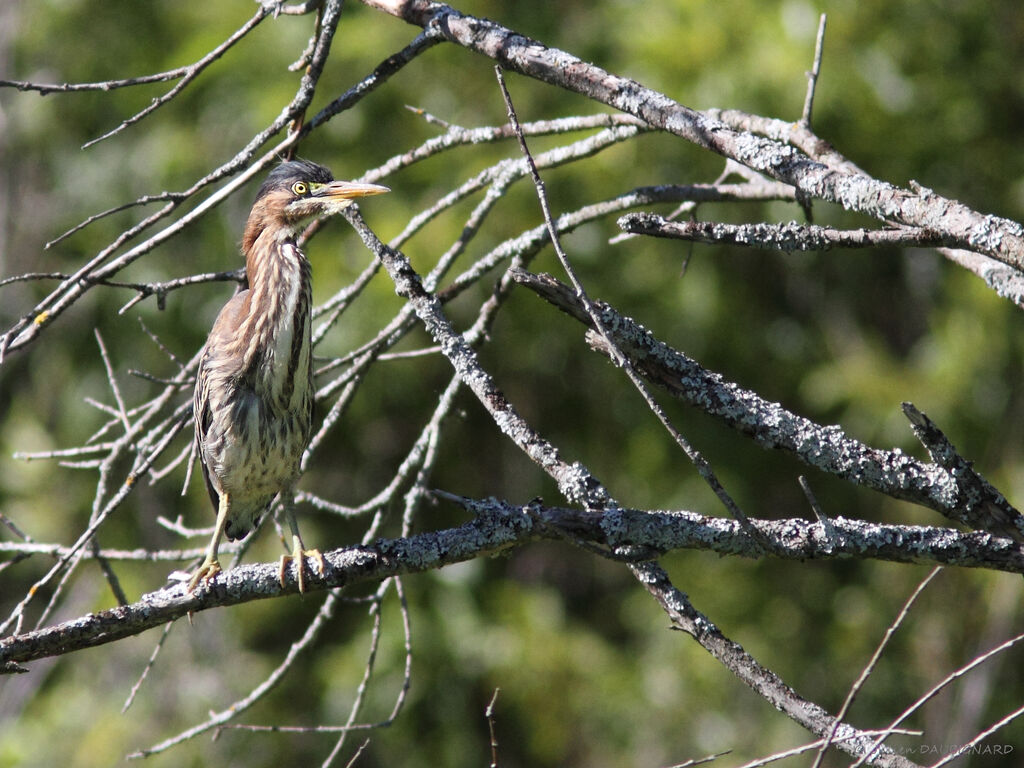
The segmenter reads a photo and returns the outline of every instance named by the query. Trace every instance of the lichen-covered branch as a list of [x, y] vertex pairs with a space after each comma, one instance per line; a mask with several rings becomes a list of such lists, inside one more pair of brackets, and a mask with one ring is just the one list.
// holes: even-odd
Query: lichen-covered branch
[[855, 757], [866, 756], [865, 760], [868, 764], [893, 768], [912, 768], [916, 764], [886, 748], [879, 748], [871, 737], [844, 723], [839, 722], [818, 705], [802, 697], [770, 670], [760, 665], [738, 644], [722, 634], [718, 627], [692, 605], [687, 596], [672, 584], [666, 572], [657, 564], [646, 562], [632, 566], [637, 579], [660, 604], [672, 620], [674, 626], [692, 636], [710, 653], [771, 704], [816, 735], [823, 737], [830, 736], [833, 745]]
[[[955, 473], [935, 464], [926, 464], [896, 449], [888, 451], [872, 448], [849, 437], [839, 426], [822, 426], [727, 380], [656, 338], [652, 333], [604, 302], [598, 302], [603, 320], [618, 344], [642, 374], [675, 395], [754, 439], [760, 446], [786, 451], [808, 465], [896, 498], [926, 506], [957, 522], [1019, 539], [1024, 533], [1024, 520], [1008, 501], [965, 463]], [[591, 319], [583, 309], [571, 288], [547, 275], [537, 275], [519, 269], [512, 274], [514, 278], [590, 328]], [[588, 333], [588, 341], [597, 350], [610, 355], [600, 334]]]
[[657, 214], [639, 212], [621, 216], [617, 223], [625, 232], [693, 242], [740, 245], [759, 249], [788, 251], [823, 251], [838, 248], [860, 248], [876, 246], [934, 246], [943, 244], [941, 237], [934, 232], [906, 228], [877, 230], [873, 229], [840, 230], [834, 228], [790, 222], [785, 224], [729, 224], [707, 221], [671, 221]]
[[[541, 539], [581, 542], [597, 546], [609, 555], [632, 549], [640, 559], [679, 549], [698, 549], [751, 558], [765, 554], [736, 521], [688, 512], [612, 509], [601, 512], [537, 505], [518, 506], [502, 501], [458, 499], [459, 503], [474, 513], [474, 519], [458, 527], [325, 552], [326, 573], [310, 575], [306, 591], [314, 592], [435, 569]], [[835, 517], [828, 529], [820, 523], [799, 519], [749, 520], [770, 544], [768, 555], [791, 560], [865, 558], [907, 563], [942, 564], [1024, 573], [1024, 550], [1015, 543], [983, 533], [963, 533], [948, 529], [912, 526], [878, 525]], [[298, 592], [294, 581], [281, 586], [277, 562], [240, 565], [222, 573], [190, 594], [183, 581], [144, 596], [135, 602], [0, 640], [0, 670], [11, 672], [22, 663], [120, 640], [194, 613]]]

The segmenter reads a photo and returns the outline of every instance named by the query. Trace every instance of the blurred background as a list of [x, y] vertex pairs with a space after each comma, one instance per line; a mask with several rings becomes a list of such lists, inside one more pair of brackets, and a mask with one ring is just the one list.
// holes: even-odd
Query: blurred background
[[[1024, 501], [1024, 314], [977, 279], [928, 249], [890, 249], [784, 254], [635, 238], [615, 245], [615, 217], [578, 229], [564, 244], [591, 296], [604, 299], [710, 369], [822, 424], [838, 424], [859, 441], [924, 457], [898, 407], [906, 399], [927, 413], [1013, 504]], [[812, 740], [679, 632], [624, 567], [561, 544], [536, 544], [502, 557], [405, 578], [415, 652], [408, 702], [392, 727], [373, 732], [357, 766], [480, 766], [492, 756], [484, 710], [498, 687], [495, 721], [501, 766], [667, 766], [730, 749], [729, 766]], [[698, 108], [733, 108], [793, 122], [800, 117], [820, 13], [829, 17], [813, 122], [816, 132], [873, 176], [902, 186], [913, 180], [986, 213], [1024, 220], [1024, 19], [1018, 3], [762, 2], [468, 0], [456, 4]], [[287, 71], [310, 39], [312, 16], [268, 18], [171, 103], [113, 138], [81, 148], [168, 91], [168, 83], [101, 92], [41, 95], [0, 88], [0, 279], [28, 272], [72, 272], [149, 211], [135, 207], [100, 220], [48, 250], [43, 245], [92, 214], [164, 190], [182, 190], [231, 157], [279, 114], [295, 93], [300, 75]], [[211, 612], [174, 627], [149, 678], [126, 714], [120, 709], [159, 637], [157, 632], [30, 667], [30, 673], [0, 681], [0, 766], [109, 766], [200, 721], [261, 683], [316, 612], [323, 598], [314, 595]], [[118, 312], [134, 292], [116, 288], [96, 289], [0, 368], [0, 512], [38, 542], [71, 543], [85, 529], [96, 490], [96, 472], [14, 459], [13, 453], [79, 446], [108, 418], [85, 400], [113, 403], [93, 329], [101, 331], [126, 402], [151, 398], [159, 385], [127, 374], [130, 368], [167, 378], [178, 370], [142, 329], [140, 319], [178, 359], [191, 359], [233, 287], [211, 282]], [[586, 348], [579, 325], [520, 290], [502, 310], [481, 358], [518, 410], [569, 459], [584, 462], [624, 506], [725, 513], [620, 372]], [[677, 586], [727, 634], [806, 697], [834, 712], [925, 568], [868, 562], [755, 562], [684, 551], [662, 559]], [[4, 1], [0, 8], [0, 78], [52, 83], [103, 81], [172, 69], [200, 59], [256, 12], [252, 2]], [[463, 127], [503, 124], [506, 114], [489, 59], [441, 44], [303, 142], [298, 153], [353, 178], [442, 132], [406, 104]], [[852, 708], [850, 723], [881, 728], [942, 677], [1021, 628], [1019, 576], [947, 570], [928, 588]], [[385, 486], [417, 437], [451, 374], [447, 360], [435, 355], [379, 363], [314, 461], [301, 486], [343, 504], [358, 505]], [[371, 622], [364, 605], [346, 605], [278, 688], [240, 719], [246, 723], [304, 726], [344, 723], [363, 672]], [[554, 484], [498, 431], [472, 396], [463, 392], [443, 435], [431, 485], [457, 494], [562, 504]], [[552, 207], [559, 214], [646, 184], [712, 182], [724, 161], [671, 136], [648, 134], [544, 175]], [[762, 449], [694, 410], [660, 397], [674, 423], [705, 456], [749, 517], [811, 517], [796, 479], [806, 468]], [[937, 697], [906, 725], [925, 733], [895, 741], [912, 761], [927, 763], [1022, 704], [1022, 653], [1010, 651]], [[174, 239], [133, 264], [119, 279], [143, 282], [238, 268], [241, 230], [259, 181], [255, 181]], [[394, 192], [363, 204], [364, 217], [384, 241], [463, 180], [519, 150], [508, 142], [448, 151], [383, 180]], [[181, 498], [184, 467], [155, 485], [141, 484], [99, 534], [102, 547], [169, 549], [187, 544], [156, 522], [158, 515], [201, 528], [214, 519], [197, 476]], [[335, 743], [329, 734], [231, 731], [190, 741], [148, 761], [155, 766], [320, 765]], [[310, 115], [415, 37], [418, 28], [349, 1]], [[826, 514], [897, 523], [943, 525], [937, 514], [808, 472]], [[315, 299], [323, 302], [353, 280], [370, 259], [346, 223], [337, 219], [310, 243]], [[338, 356], [368, 340], [402, 305], [382, 273], [317, 351]], [[383, 640], [362, 721], [385, 719], [403, 680], [403, 634], [394, 595], [385, 604]], [[522, 180], [503, 199], [457, 269], [542, 220], [533, 187]], [[522, 122], [608, 111], [582, 98], [512, 74], [507, 80]], [[402, 249], [423, 275], [458, 236], [479, 195], [435, 220]], [[51, 622], [115, 604], [98, 567], [79, 568]], [[358, 541], [367, 524], [302, 509], [305, 542], [326, 549]], [[801, 220], [797, 205], [704, 205], [698, 217], [733, 222]], [[0, 607], [3, 617], [53, 562], [37, 556], [0, 571]], [[55, 285], [51, 281], [0, 285], [0, 325], [6, 330]], [[173, 564], [117, 565], [130, 600], [160, 587]], [[469, 325], [500, 271], [446, 308], [459, 328]], [[419, 511], [417, 531], [459, 524], [466, 513], [443, 504]], [[815, 223], [870, 227], [871, 221], [816, 202]], [[264, 529], [246, 560], [277, 558], [278, 537]], [[1024, 747], [1024, 724], [1013, 723], [984, 743]], [[1017, 765], [989, 751], [960, 765]], [[549, 248], [532, 268], [562, 275]], [[344, 766], [365, 736], [355, 733], [334, 764]], [[532, 139], [535, 153], [576, 136]], [[417, 329], [400, 348], [418, 349], [430, 341]], [[167, 449], [167, 461], [188, 445], [190, 430]]]

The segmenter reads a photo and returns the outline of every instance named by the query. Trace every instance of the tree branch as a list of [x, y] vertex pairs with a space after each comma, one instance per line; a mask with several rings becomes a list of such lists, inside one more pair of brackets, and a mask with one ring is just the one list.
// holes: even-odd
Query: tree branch
[[[492, 499], [473, 500], [445, 495], [473, 513], [475, 518], [459, 527], [394, 539], [379, 539], [371, 544], [336, 549], [325, 553], [326, 573], [307, 576], [307, 593], [382, 580], [391, 576], [436, 569], [542, 539], [589, 543], [609, 554], [633, 548], [644, 557], [681, 549], [695, 549], [755, 559], [765, 554], [761, 543], [753, 542], [737, 521], [682, 511], [653, 512], [634, 509], [612, 509], [601, 512], [536, 505], [518, 506]], [[964, 533], [941, 528], [873, 524], [839, 517], [831, 520], [831, 533], [820, 523], [801, 519], [749, 520], [767, 544], [767, 555], [791, 560], [859, 558], [918, 564], [939, 564], [1024, 573], [1024, 547], [980, 532]], [[53, 626], [0, 640], [0, 670], [12, 672], [22, 663], [113, 642], [185, 616], [216, 608], [298, 593], [297, 583], [280, 584], [278, 562], [239, 565], [221, 573], [189, 594], [184, 581], [146, 595], [134, 603], [94, 613]], [[53, 548], [39, 545], [25, 548], [26, 553]]]
[[[649, 331], [603, 302], [596, 301], [607, 328], [611, 328], [618, 347], [624, 351], [642, 374], [677, 396], [752, 438], [763, 447], [786, 451], [810, 466], [893, 497], [926, 506], [955, 521], [1020, 540], [1024, 539], [1024, 517], [963, 459], [955, 472], [934, 464], [923, 463], [897, 449], [888, 451], [871, 448], [847, 436], [838, 426], [819, 425], [732, 383], [655, 338]], [[592, 323], [571, 288], [548, 276], [515, 270], [512, 277], [588, 327]], [[610, 356], [599, 334], [593, 333], [587, 337], [592, 347]]]
[[832, 202], [881, 220], [942, 233], [949, 245], [983, 253], [1019, 269], [1024, 269], [1024, 228], [1017, 222], [972, 210], [967, 206], [923, 188], [914, 191], [816, 162], [794, 148], [766, 138], [738, 131], [707, 113], [691, 109], [631, 79], [619, 77], [568, 53], [517, 33], [493, 21], [461, 13], [446, 4], [424, 0], [362, 0], [366, 4], [401, 18], [412, 24], [437, 30], [445, 39], [495, 60], [505, 68], [590, 98], [637, 117], [654, 126], [795, 187], [806, 196]]
[[831, 737], [832, 744], [855, 757], [867, 755], [865, 762], [887, 768], [913, 768], [915, 764], [885, 748], [876, 747], [870, 735], [839, 721], [818, 705], [800, 696], [769, 669], [762, 666], [738, 644], [722, 634], [718, 627], [692, 605], [687, 596], [672, 585], [665, 571], [658, 564], [648, 562], [636, 565], [632, 569], [637, 579], [659, 603], [670, 617], [674, 626], [690, 635], [713, 656], [777, 709], [819, 737]]
[[458, 334], [444, 314], [440, 299], [425, 288], [420, 277], [403, 254], [383, 244], [362, 220], [354, 205], [343, 213], [362, 238], [365, 245], [377, 255], [394, 282], [396, 293], [407, 299], [433, 339], [437, 342], [461, 379], [478, 398], [502, 432], [557, 482], [560, 490], [567, 499], [594, 508], [602, 508], [612, 499], [603, 485], [579, 462], [570, 464], [563, 460], [557, 448], [534, 430], [507, 399], [491, 376], [481, 366], [475, 352], [462, 335]]
[[670, 221], [657, 214], [638, 212], [620, 217], [617, 223], [625, 232], [694, 242], [741, 245], [753, 248], [786, 251], [823, 251], [835, 248], [859, 248], [885, 245], [892, 246], [934, 246], [943, 244], [942, 237], [936, 232], [907, 228], [880, 230], [859, 229], [847, 230], [811, 225], [802, 225], [794, 221], [787, 224], [767, 224], [763, 223], [734, 225], [707, 221]]

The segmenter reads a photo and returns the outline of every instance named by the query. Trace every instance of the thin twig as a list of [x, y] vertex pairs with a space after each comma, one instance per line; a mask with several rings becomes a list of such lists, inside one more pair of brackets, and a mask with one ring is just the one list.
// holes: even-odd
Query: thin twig
[[971, 754], [975, 747], [985, 739], [1024, 714], [1024, 704], [994, 723], [988, 728], [980, 732], [970, 740], [952, 751], [939, 761], [933, 764], [930, 768], [940, 768], [948, 764], [966, 754]]
[[500, 687], [496, 687], [492, 696], [485, 710], [485, 716], [488, 726], [490, 737], [490, 745], [491, 757], [490, 768], [498, 768], [498, 743], [494, 718], [496, 700], [500, 692]]
[[116, 412], [121, 421], [126, 433], [131, 431], [131, 425], [127, 414], [127, 410], [117, 382], [109, 356], [101, 334], [97, 327], [94, 332], [101, 353], [101, 357], [106, 371], [109, 384], [117, 406]]
[[857, 695], [873, 671], [896, 631], [903, 623], [911, 608], [925, 589], [938, 574], [942, 570], [942, 566], [936, 566], [926, 575], [907, 599], [896, 617], [887, 629], [882, 639], [876, 648], [871, 658], [857, 679], [851, 687], [840, 709], [836, 715], [835, 723], [826, 736], [812, 764], [812, 768], [819, 768], [827, 750], [832, 745], [840, 724], [845, 718]]
[[128, 127], [138, 122], [177, 96], [187, 85], [198, 77], [206, 67], [218, 59], [228, 50], [259, 24], [267, 16], [267, 10], [261, 7], [254, 16], [226, 40], [195, 63], [184, 68], [180, 81], [167, 93], [155, 99], [145, 108], [131, 117], [123, 121], [115, 128], [96, 138], [85, 143], [81, 148], [86, 149], [98, 143], [119, 133]]
[[822, 58], [827, 15], [823, 12], [820, 17], [817, 34], [814, 58], [811, 71], [807, 73], [808, 85], [801, 120], [802, 126], [809, 130], [811, 126], [811, 119], [817, 82], [819, 76]]
[[553, 222], [544, 184], [527, 146], [526, 140], [519, 127], [519, 122], [500, 66], [496, 66], [495, 71], [506, 106], [509, 119], [529, 167], [540, 203], [548, 233], [560, 263], [572, 283], [576, 297], [586, 314], [591, 318], [594, 328], [606, 340], [613, 362], [623, 370], [656, 416], [697, 469], [699, 473], [733, 517], [757, 540], [758, 532], [750, 526], [746, 516], [722, 485], [708, 462], [671, 423], [664, 411], [656, 401], [629, 361], [611, 338], [601, 318], [588, 297], [582, 284], [560, 244], [557, 228]]
[[798, 476], [798, 482], [814, 513], [817, 519], [822, 526], [823, 532], [828, 540], [834, 540], [836, 536], [835, 530], [830, 519], [824, 512], [817, 500], [811, 488], [809, 483], [804, 475]]
[[53, 84], [37, 83], [26, 81], [0, 79], [0, 87], [6, 87], [25, 92], [35, 91], [41, 94], [101, 91], [105, 92], [121, 88], [168, 81], [180, 78], [187, 73], [192, 64], [159, 73], [131, 78], [85, 83], [69, 83]]
[[169, 621], [164, 627], [163, 631], [152, 652], [143, 670], [133, 686], [122, 708], [121, 713], [123, 714], [129, 709], [153, 667], [170, 633], [171, 628], [175, 624]]
[[[785, 750], [745, 763], [737, 768], [761, 768], [766, 765], [817, 749], [822, 745], [825, 739], [819, 739], [790, 749]], [[864, 730], [850, 738], [873, 737], [880, 733], [874, 730]], [[904, 729], [893, 732], [903, 735], [919, 736], [923, 733], [919, 730], [909, 730]]]
[[335, 593], [329, 593], [316, 616], [307, 628], [303, 636], [292, 644], [282, 662], [257, 686], [246, 696], [218, 712], [212, 712], [207, 720], [159, 743], [151, 747], [129, 754], [127, 759], [138, 759], [162, 752], [174, 746], [220, 726], [237, 716], [262, 699], [270, 690], [274, 688], [284, 675], [293, 665], [298, 657], [311, 647], [328, 621], [332, 618], [338, 598]]
[[879, 746], [893, 733], [898, 733], [898, 726], [922, 707], [925, 703], [972, 670], [999, 654], [1008, 650], [1024, 640], [1023, 632], [978, 655], [967, 664], [949, 674], [920, 697], [908, 707], [885, 729], [881, 731], [871, 749], [866, 752], [851, 768], [859, 768], [872, 753]]

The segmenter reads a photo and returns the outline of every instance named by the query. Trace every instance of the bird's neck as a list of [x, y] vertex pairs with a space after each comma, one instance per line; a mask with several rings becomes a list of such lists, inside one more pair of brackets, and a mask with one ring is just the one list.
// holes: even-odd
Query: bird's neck
[[296, 385], [308, 381], [311, 367], [310, 329], [311, 319], [311, 268], [307, 259], [295, 243], [294, 236], [268, 242], [268, 233], [264, 230], [247, 252], [247, 271], [249, 286], [246, 304], [246, 322], [254, 336], [267, 340], [253, 351], [252, 370], [256, 371], [259, 387], [265, 396], [277, 400], [282, 407], [287, 407], [296, 393]]
[[296, 232], [282, 228], [270, 230], [262, 229], [254, 233], [250, 240], [250, 226], [243, 241], [243, 251], [246, 256], [246, 272], [250, 290], [255, 293], [269, 296], [270, 292], [294, 280], [304, 285], [307, 289], [310, 282], [310, 266], [308, 260], [296, 243]]

